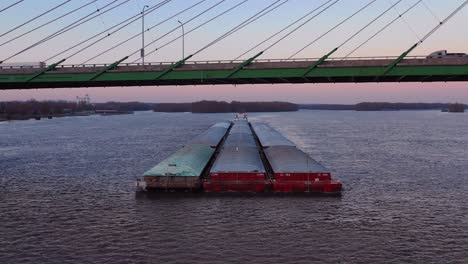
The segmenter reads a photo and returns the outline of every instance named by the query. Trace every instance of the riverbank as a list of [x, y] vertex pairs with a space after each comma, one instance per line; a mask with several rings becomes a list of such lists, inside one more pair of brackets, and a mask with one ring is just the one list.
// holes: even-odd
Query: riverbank
[[78, 117], [87, 116], [98, 115], [102, 116], [121, 115], [125, 115], [132, 114], [135, 112], [131, 111], [98, 111], [94, 112], [84, 112], [72, 113], [62, 114], [40, 115], [24, 115], [10, 116], [0, 115], [0, 122], [13, 121], [18, 121], [36, 119], [34, 120], [50, 119], [68, 117]]
[[234, 101], [230, 102], [220, 101], [197, 101], [199, 102], [187, 103], [163, 103], [155, 104], [153, 108], [153, 112], [181, 112], [204, 113], [237, 113], [250, 112], [248, 113], [257, 112], [294, 112], [299, 110], [298, 105], [293, 103], [276, 101], [272, 102], [242, 102]]
[[[468, 109], [468, 105], [461, 104], [443, 103], [401, 103], [379, 102], [363, 102], [356, 104], [352, 105], [336, 104], [302, 104], [298, 105], [299, 109], [316, 110], [343, 110], [366, 111], [390, 111], [413, 110], [445, 110], [453, 108], [456, 106], [457, 111], [461, 111], [461, 109]], [[454, 111], [448, 111], [451, 112], [456, 112]]]
[[106, 116], [111, 115], [119, 115], [132, 114], [136, 111], [140, 111], [151, 110], [152, 104], [149, 104], [137, 102], [124, 102], [90, 103], [89, 100], [85, 101], [81, 100], [77, 102], [69, 101], [43, 101], [29, 100], [27, 101], [16, 101], [0, 102], [0, 121], [25, 120], [34, 119], [38, 120], [65, 117], [100, 115]]

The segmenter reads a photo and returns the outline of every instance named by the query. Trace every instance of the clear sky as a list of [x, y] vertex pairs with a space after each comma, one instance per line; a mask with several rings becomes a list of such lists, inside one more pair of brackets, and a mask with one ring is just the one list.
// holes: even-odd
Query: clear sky
[[[71, 99], [88, 93], [94, 101], [118, 100], [123, 101], [136, 100], [150, 102], [183, 102], [204, 99], [227, 100], [286, 100], [299, 103], [354, 103], [362, 101], [380, 101], [423, 102], [456, 101], [468, 103], [468, 85], [463, 83], [418, 83], [414, 84], [328, 84], [219, 86], [175, 87], [124, 87], [81, 89], [57, 89], [0, 91], [0, 100], [51, 99]], [[397, 56], [407, 49], [465, 0], [424, 0], [425, 5], [421, 4], [355, 53], [353, 56]], [[228, 60], [233, 59], [288, 24], [326, 2], [326, 0], [289, 0], [286, 4], [194, 57], [193, 60]], [[104, 15], [13, 58], [6, 62], [28, 62], [43, 61], [59, 52], [140, 12], [144, 5], [155, 5], [162, 0], [132, 0]], [[286, 58], [371, 0], [340, 0], [338, 3], [273, 48], [264, 54], [262, 58]], [[229, 13], [186, 36], [186, 54], [191, 54], [276, 0], [250, 0]], [[320, 57], [338, 45], [398, 0], [378, 0], [371, 7], [335, 31], [300, 53], [296, 58], [313, 58]], [[468, 52], [468, 36], [464, 27], [468, 19], [468, 6], [410, 55], [426, 55], [436, 50], [447, 49], [452, 52]], [[4, 59], [82, 17], [115, 0], [99, 0], [69, 16], [48, 25], [24, 37], [0, 46], [0, 58]], [[61, 0], [50, 0], [44, 1], [27, 0], [0, 14], [0, 35], [33, 17], [65, 1]], [[141, 31], [141, 20], [134, 23], [81, 53], [67, 60], [66, 64], [80, 64], [109, 47]], [[334, 56], [339, 57], [345, 55], [383, 26], [403, 12], [418, 0], [402, 0], [396, 7], [338, 51]], [[58, 9], [15, 31], [0, 37], [0, 44], [91, 1], [87, 0], [72, 0]], [[195, 8], [147, 32], [145, 43], [149, 43], [177, 26], [179, 20], [184, 22], [220, 0], [207, 0]], [[173, 0], [162, 8], [146, 16], [146, 29], [200, 0]], [[142, 40], [138, 37], [122, 46], [91, 61], [95, 63], [113, 62], [140, 49]], [[170, 45], [148, 56], [146, 62], [175, 61], [181, 58], [181, 41], [176, 41]], [[226, 0], [215, 8], [185, 25], [186, 32], [221, 12], [244, 0]], [[181, 34], [179, 29], [145, 49], [148, 53]], [[13, 0], [2, 0], [0, 4], [0, 10], [17, 1]], [[243, 57], [247, 58], [268, 46], [269, 42]], [[73, 53], [76, 49], [47, 62], [52, 63]], [[128, 62], [138, 59], [138, 55], [130, 58]], [[117, 0], [116, 4], [124, 0]]]

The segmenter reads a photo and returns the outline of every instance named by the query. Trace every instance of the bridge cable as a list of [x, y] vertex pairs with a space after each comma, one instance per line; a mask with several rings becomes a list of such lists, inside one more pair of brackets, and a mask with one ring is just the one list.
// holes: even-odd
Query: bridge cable
[[224, 39], [257, 20], [266, 15], [270, 13], [283, 5], [289, 1], [289, 0], [284, 1], [276, 5], [281, 0], [278, 0], [273, 3], [255, 14], [244, 21], [219, 37], [192, 54], [192, 56], [194, 56], [200, 53], [208, 48]]
[[323, 60], [326, 60], [330, 55], [334, 53], [362, 32], [370, 26], [375, 22], [381, 18], [392, 9], [401, 2], [404, 0], [399, 0], [394, 4], [381, 13], [376, 17], [359, 30], [343, 42], [323, 58]]
[[46, 59], [45, 61], [48, 61], [53, 59], [77, 47], [95, 38], [102, 34], [103, 34], [120, 26], [129, 21], [133, 22], [141, 18], [141, 17], [144, 13], [145, 15], [149, 13], [154, 9], [157, 9], [163, 5], [173, 0], [166, 0], [162, 2], [150, 7], [143, 12], [138, 12], [137, 14], [130, 17], [106, 29], [97, 33], [90, 37], [66, 49]]
[[[169, 32], [165, 34], [157, 39], [146, 45], [145, 47], [147, 47], [161, 39], [166, 36], [170, 33], [174, 32], [176, 30], [190, 21], [186, 21], [188, 22], [184, 22], [182, 25], [178, 26]], [[174, 42], [176, 40], [182, 37], [182, 35], [170, 41], [170, 43]], [[139, 51], [135, 51], [129, 55], [129, 57], [134, 55]], [[183, 35], [185, 35], [189, 34], [194, 31], [193, 29]], [[242, 2], [237, 5], [238, 6], [248, 1], [248, 0]], [[153, 51], [147, 54], [148, 55], [154, 53]], [[278, 3], [281, 0], [277, 0]], [[159, 50], [159, 48], [156, 49]], [[135, 60], [136, 61], [139, 59]]]
[[380, 75], [384, 76], [395, 68], [400, 62], [404, 60], [407, 55], [409, 54], [421, 44], [437, 31], [468, 4], [468, 0], [467, 0], [457, 8], [449, 15], [442, 21], [430, 31], [419, 41], [413, 45], [407, 50], [403, 53], [395, 60], [385, 68], [385, 70]]
[[[243, 1], [235, 5], [220, 13], [204, 22], [200, 24], [194, 28], [188, 31], [183, 35], [177, 37], [169, 41], [148, 53], [146, 55], [150, 55], [162, 48], [174, 42], [182, 37], [182, 36], [187, 35], [207, 24], [222, 16], [238, 7], [243, 4], [250, 0], [243, 0]], [[153, 43], [163, 38], [166, 34], [151, 42]], [[138, 59], [131, 62], [134, 63], [139, 60]], [[176, 28], [176, 29], [181, 27], [180, 26]], [[131, 54], [133, 55], [135, 52]]]
[[98, 8], [94, 11], [84, 16], [64, 27], [45, 38], [44, 42], [54, 38], [67, 32], [70, 30], [75, 28], [105, 14], [106, 13], [129, 2], [131, 0], [125, 0], [122, 2], [105, 10], [104, 9], [119, 1], [120, 0], [113, 0], [113, 1], [100, 8]]
[[[319, 9], [320, 7], [313, 9], [303, 16], [299, 18], [282, 29], [256, 45], [240, 55], [233, 60], [236, 60], [240, 58], [258, 47], [268, 41], [280, 34], [286, 30], [304, 19]], [[327, 3], [331, 2], [331, 0], [327, 2]], [[373, 0], [375, 1], [377, 0]]]
[[386, 10], [376, 17], [363, 27], [350, 37], [346, 40], [340, 45], [337, 47], [340, 48], [346, 44], [370, 26], [375, 22], [381, 18], [387, 13], [391, 10], [397, 5], [403, 1], [401, 0], [398, 1], [393, 4], [393, 5], [386, 9]]
[[[55, 32], [35, 43], [16, 53], [5, 59], [0, 62], [0, 64], [27, 51], [44, 43], [71, 30], [102, 15], [110, 11], [127, 3], [132, 0], [125, 0], [122, 2], [103, 11], [103, 9], [108, 7], [119, 0], [114, 0], [104, 6], [105, 7], [100, 8], [93, 12], [81, 18], [66, 26]], [[91, 16], [96, 13], [99, 13], [93, 16]]]
[[287, 58], [290, 59], [292, 58], [304, 50], [318, 41], [348, 21], [366, 9], [376, 2], [378, 0], [372, 0], [367, 4], [340, 22], [321, 35], [317, 37], [317, 38], [310, 42], [305, 46]]
[[[117, 44], [109, 48], [90, 58], [80, 64], [81, 65], [83, 65], [94, 59], [99, 57], [118, 47], [119, 47], [140, 36], [142, 35], [141, 31], [140, 33], [136, 34]], [[166, 22], [180, 14], [192, 9], [198, 5], [206, 1], [207, 0], [202, 0], [185, 9], [170, 17], [148, 28], [145, 32], [149, 31]], [[202, 15], [210, 10], [214, 8], [226, 0], [222, 0], [211, 6], [200, 13], [199, 13], [190, 19], [190, 21]], [[176, 30], [179, 26], [174, 29], [164, 35], [167, 35], [171, 33]], [[144, 46], [147, 47], [147, 45]]]
[[[72, 57], [73, 57], [87, 49], [91, 47], [105, 39], [120, 31], [133, 23], [138, 20], [144, 15], [150, 14], [151, 13], [157, 10], [172, 1], [173, 0], [166, 0], [149, 9], [143, 13], [142, 11], [139, 16], [136, 18], [118, 28], [113, 31], [108, 33], [102, 37], [84, 47], [77, 51], [66, 57], [67, 60]], [[56, 55], [52, 57], [56, 57], [59, 55]]]
[[414, 8], [418, 5], [423, 2], [423, 0], [419, 0], [402, 13], [398, 13], [398, 16], [394, 19], [388, 23], [374, 34], [367, 39], [359, 45], [354, 49], [347, 54], [347, 55], [342, 58], [343, 60], [347, 58], [359, 49], [385, 30], [392, 25], [401, 18], [402, 20], [404, 15], [405, 15]]
[[[285, 39], [298, 30], [317, 17], [339, 2], [341, 0], [337, 0], [327, 6], [316, 14], [295, 28], [284, 36], [279, 39], [263, 50], [263, 52], [265, 52], [270, 49], [277, 45], [280, 42]], [[326, 3], [319, 7], [320, 8], [330, 2], [326, 2]]]
[[[421, 39], [419, 35], [416, 31], [407, 20], [403, 17], [402, 16], [402, 20], [409, 30], [414, 34], [418, 41]], [[395, 7], [394, 11], [399, 15], [401, 15], [401, 14]], [[389, 0], [389, 3], [392, 4], [393, 4], [392, 0]]]
[[85, 4], [60, 16], [43, 24], [32, 29], [26, 32], [7, 41], [0, 44], [0, 46], [3, 46], [16, 40], [39, 29], [52, 23], [59, 20], [64, 17], [65, 17], [82, 9], [99, 0], [92, 0], [92, 1]]
[[426, 2], [427, 1], [423, 1], [423, 4], [427, 10], [431, 13], [435, 20], [439, 23], [441, 22], [441, 20], [437, 15], [429, 6]]
[[1, 13], [11, 8], [20, 3], [24, 1], [25, 0], [20, 0], [0, 10], [0, 14]]
[[[298, 23], [319, 9], [321, 7], [316, 7], [318, 8], [313, 9], [303, 16], [299, 18], [285, 27], [279, 31], [278, 31], [272, 35], [256, 45], [251, 48], [245, 52], [235, 58], [234, 60], [236, 60], [240, 58], [258, 47], [268, 41], [275, 37], [294, 25]], [[324, 4], [326, 4], [332, 1], [329, 1]], [[378, 0], [373, 0], [376, 1]]]
[[468, 4], [468, 0], [467, 0], [463, 3], [456, 9], [443, 20], [434, 28], [423, 37], [416, 45], [420, 45], [421, 44], [436, 32], [445, 24], [452, 18]]
[[1, 34], [0, 37], [2, 37], [18, 29], [43, 16], [55, 10], [68, 3], [72, 1], [73, 0], [66, 0], [58, 5], [36, 16], [21, 24], [13, 28], [6, 32]]

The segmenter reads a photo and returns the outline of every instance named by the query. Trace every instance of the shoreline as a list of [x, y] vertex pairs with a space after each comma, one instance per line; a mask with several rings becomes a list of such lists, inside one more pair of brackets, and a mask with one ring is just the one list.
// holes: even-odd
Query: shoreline
[[15, 116], [11, 118], [7, 118], [0, 116], [0, 122], [17, 121], [37, 120], [48, 119], [48, 120], [56, 118], [73, 117], [95, 116], [104, 116], [123, 115], [127, 115], [134, 114], [134, 112], [132, 111], [122, 111], [118, 112], [105, 112], [83, 113], [63, 114], [41, 115], [29, 115]]

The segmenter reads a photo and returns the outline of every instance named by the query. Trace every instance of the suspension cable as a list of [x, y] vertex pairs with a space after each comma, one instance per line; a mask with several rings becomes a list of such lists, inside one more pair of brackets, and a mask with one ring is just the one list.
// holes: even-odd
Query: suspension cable
[[[220, 4], [225, 1], [222, 1], [213, 6], [201, 13], [194, 17], [193, 17], [187, 21], [167, 32], [155, 40], [152, 41], [143, 47], [145, 48], [151, 45], [161, 39], [172, 33], [184, 25], [191, 22], [192, 21], [198, 17], [202, 15], [210, 10], [219, 4]], [[129, 57], [135, 55], [138, 51], [138, 50], [129, 55]]]
[[289, 0], [284, 1], [276, 5], [281, 0], [278, 0], [273, 3], [255, 14], [244, 21], [219, 37], [192, 54], [192, 56], [194, 56], [205, 50], [215, 44], [238, 31], [243, 28], [275, 10], [289, 1]]
[[92, 0], [92, 1], [85, 4], [60, 16], [43, 24], [32, 29], [26, 32], [7, 41], [0, 44], [0, 46], [2, 46], [12, 42], [20, 38], [37, 30], [54, 22], [60, 20], [60, 19], [78, 11], [90, 5], [99, 0]]
[[24, 1], [25, 0], [20, 0], [0, 10], [0, 14], [1, 13], [11, 8], [20, 3]]
[[119, 1], [120, 0], [113, 0], [113, 1], [107, 4], [101, 8], [98, 8], [93, 12], [83, 17], [82, 17], [68, 25], [55, 32], [42, 40], [41, 40], [39, 44], [43, 44], [42, 43], [54, 38], [67, 32], [83, 24], [103, 15], [108, 12], [113, 10], [127, 3], [132, 0], [123, 0], [123, 2], [116, 4], [118, 5], [113, 6], [108, 9], [104, 10], [106, 8]]
[[443, 20], [434, 28], [429, 32], [419, 41], [417, 45], [421, 44], [436, 32], [445, 24], [452, 18], [468, 4], [468, 0], [467, 0], [463, 3], [449, 15]]
[[288, 25], [275, 33], [256, 45], [251, 48], [235, 58], [234, 60], [236, 60], [240, 58], [258, 47], [268, 41], [280, 34], [286, 30], [304, 19], [316, 11], [319, 8], [314, 8], [314, 9], [310, 11], [304, 15]]
[[351, 15], [346, 18], [324, 33], [306, 45], [290, 56], [287, 58], [289, 59], [293, 58], [295, 56], [318, 41], [339, 27], [360, 13], [369, 7], [377, 1], [378, 0], [372, 0], [364, 6], [355, 12]]
[[[401, 17], [401, 18], [404, 23], [413, 34], [414, 34], [418, 41], [421, 39], [419, 35], [416, 31], [407, 20], [403, 17]], [[397, 15], [399, 16], [402, 14], [395, 8], [394, 10]], [[393, 4], [392, 0], [388, 0], [390, 4]]]
[[379, 19], [381, 18], [392, 9], [397, 5], [403, 1], [401, 0], [398, 1], [388, 8], [383, 12], [372, 20], [358, 31], [354, 34], [351, 36], [340, 45], [337, 47], [340, 48], [350, 41], [370, 26]]
[[[152, 54], [160, 49], [161, 49], [174, 42], [179, 39], [185, 35], [185, 36], [191, 33], [209, 23], [213, 21], [236, 8], [250, 0], [243, 0], [243, 1], [231, 7], [215, 16], [200, 24], [194, 28], [190, 30], [183, 35], [181, 35], [169, 41], [155, 49], [150, 52], [146, 54], [147, 56]], [[133, 61], [131, 62], [133, 63], [139, 60], [137, 59]], [[154, 41], [155, 42], [163, 37], [161, 37]], [[131, 54], [135, 54], [135, 52]]]
[[[341, 0], [337, 0], [332, 3], [304, 22], [295, 28], [287, 34], [278, 40], [273, 43], [265, 49], [262, 51], [264, 52], [270, 49], [276, 45], [280, 42], [285, 39], [298, 30], [311, 21], [320, 15], [333, 6], [339, 2]], [[323, 6], [329, 2], [326, 2], [326, 3], [321, 6]]]
[[[100, 16], [122, 5], [127, 3], [132, 0], [125, 0], [122, 2], [103, 11], [102, 10], [108, 7], [119, 0], [114, 0], [104, 6], [105, 7], [100, 8], [93, 12], [85, 16], [66, 26], [44, 38], [33, 44], [14, 54], [0, 62], [0, 64], [27, 51], [48, 41], [69, 31], [79, 26]], [[99, 13], [93, 16], [91, 16], [96, 13]]]
[[427, 10], [431, 13], [435, 20], [439, 23], [441, 22], [441, 20], [436, 14], [429, 6], [424, 0], [423, 3], [423, 4]]
[[394, 19], [388, 23], [374, 34], [367, 39], [350, 52], [345, 56], [342, 58], [345, 59], [347, 58], [363, 46], [373, 39], [378, 35], [384, 31], [393, 24], [401, 18], [402, 20], [403, 18], [403, 16], [413, 9], [422, 2], [423, 2], [423, 0], [419, 0], [402, 13], [398, 13], [399, 15]]
[[[68, 59], [75, 56], [80, 53], [96, 44], [109, 37], [125, 28], [141, 18], [144, 14], [145, 15], [149, 14], [157, 10], [172, 1], [173, 0], [166, 0], [150, 8], [146, 11], [145, 12], [141, 12], [137, 17], [118, 28], [113, 31], [108, 33], [102, 37], [82, 48], [77, 51], [66, 57], [66, 59]], [[54, 58], [64, 53], [65, 52], [62, 52], [52, 57], [53, 58]], [[70, 48], [66, 50], [70, 50]]]
[[[86, 60], [79, 65], [82, 65], [88, 63], [88, 62], [97, 58], [109, 52], [110, 51], [115, 49], [136, 38], [142, 35], [141, 31], [140, 33], [136, 34], [117, 44], [105, 50], [90, 58]], [[197, 6], [206, 1], [207, 0], [202, 0], [181, 11], [174, 15], [173, 15], [154, 25], [145, 30], [145, 32], [149, 31], [159, 26], [164, 23], [181, 14]], [[223, 0], [209, 8], [213, 8], [227, 0]], [[208, 12], [208, 10], [206, 10], [201, 13], [198, 14], [194, 19], [199, 16], [201, 16], [204, 12]], [[146, 48], [148, 45], [143, 46]], [[170, 33], [165, 33], [168, 34]]]
[[58, 5], [36, 16], [21, 24], [0, 35], [0, 37], [2, 37], [18, 29], [43, 16], [55, 10], [68, 3], [72, 1], [73, 0], [66, 0]]

